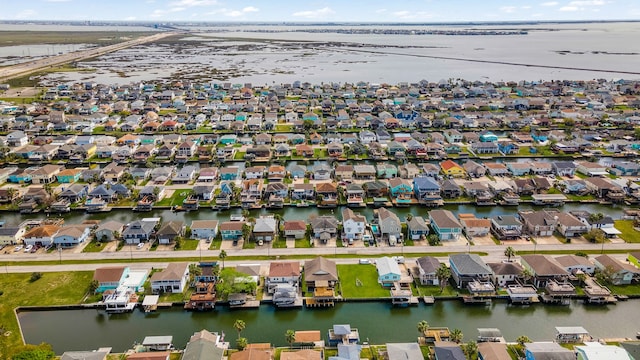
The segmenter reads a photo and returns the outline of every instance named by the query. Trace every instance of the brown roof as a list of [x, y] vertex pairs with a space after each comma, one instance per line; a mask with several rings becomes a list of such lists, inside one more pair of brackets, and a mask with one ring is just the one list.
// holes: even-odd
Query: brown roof
[[174, 280], [181, 279], [184, 273], [190, 264], [187, 263], [169, 263], [166, 269], [159, 272], [154, 273], [151, 278], [151, 281]]
[[532, 269], [536, 275], [548, 276], [549, 275], [566, 275], [567, 273], [557, 262], [548, 256], [544, 255], [524, 255], [520, 258], [529, 265]]
[[306, 230], [306, 226], [307, 226], [306, 222], [301, 220], [294, 220], [290, 221], [285, 221], [284, 224], [284, 229], [285, 231]]
[[321, 192], [335, 192], [337, 191], [337, 187], [334, 184], [326, 182], [324, 183], [320, 183], [316, 185], [316, 191], [320, 193]]
[[295, 342], [312, 342], [321, 341], [322, 339], [321, 332], [318, 330], [310, 330], [308, 331], [296, 331], [295, 334]]
[[228, 221], [221, 224], [220, 225], [220, 231], [242, 230], [243, 226], [246, 223], [239, 221]]
[[494, 274], [499, 275], [518, 275], [522, 274], [523, 270], [522, 266], [515, 262], [502, 262], [498, 263], [486, 263], [492, 270]]
[[492, 342], [483, 342], [478, 344], [478, 353], [482, 354], [482, 358], [486, 359], [499, 360], [508, 360], [512, 359], [507, 350], [506, 344], [502, 343]]
[[311, 260], [305, 262], [305, 281], [317, 281], [322, 280], [333, 281], [337, 281], [338, 279], [337, 267], [335, 262], [331, 260], [321, 257], [316, 257], [315, 259]]
[[127, 355], [127, 359], [136, 360], [165, 360], [169, 359], [170, 353], [169, 351], [163, 351], [161, 352], [144, 352], [134, 353], [128, 356]]
[[321, 360], [321, 352], [319, 351], [308, 349], [293, 351], [285, 351], [281, 352], [280, 356], [280, 360]]
[[218, 226], [218, 220], [193, 220], [191, 225], [191, 229], [203, 229], [214, 228]]
[[122, 267], [110, 267], [98, 268], [95, 270], [93, 279], [98, 281], [99, 283], [110, 282], [116, 282], [120, 280], [125, 269], [123, 265]]
[[[232, 353], [229, 357], [229, 360], [272, 360], [272, 355], [271, 351], [266, 351], [262, 349], [253, 348], [249, 347], [242, 351]], [[254, 344], [249, 344], [252, 345]]]
[[296, 261], [294, 262], [271, 262], [269, 272], [269, 277], [285, 277], [300, 276], [300, 263]]
[[26, 233], [25, 234], [23, 238], [37, 238], [50, 237], [57, 233], [60, 229], [61, 228], [55, 225], [42, 225], [44, 226], [39, 226], [33, 229], [32, 229]]

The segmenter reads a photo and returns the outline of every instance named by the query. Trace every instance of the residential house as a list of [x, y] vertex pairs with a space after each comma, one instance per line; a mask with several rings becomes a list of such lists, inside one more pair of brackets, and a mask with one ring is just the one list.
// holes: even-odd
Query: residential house
[[316, 288], [334, 289], [339, 280], [338, 276], [337, 267], [335, 261], [321, 257], [317, 257], [312, 260], [305, 261], [304, 266], [304, 277], [307, 288], [309, 292], [313, 292]]
[[383, 207], [378, 209], [377, 214], [377, 220], [381, 238], [389, 240], [389, 245], [394, 246], [397, 242], [402, 241], [402, 229], [401, 222], [397, 215], [393, 212]]
[[219, 227], [222, 238], [222, 240], [230, 240], [237, 241], [243, 237], [243, 227], [245, 224], [245, 222], [239, 221], [227, 221], [221, 223]]
[[574, 352], [566, 348], [555, 342], [535, 342], [531, 343], [525, 343], [525, 359], [528, 360], [546, 359], [561, 360], [575, 360], [576, 356]]
[[503, 261], [498, 263], [489, 263], [487, 264], [491, 269], [493, 273], [492, 277], [492, 281], [495, 286], [501, 287], [505, 287], [509, 285], [517, 282], [522, 276], [523, 268], [518, 262], [512, 261], [507, 262]]
[[195, 239], [213, 239], [217, 236], [218, 232], [218, 220], [193, 220], [191, 224], [191, 237]]
[[451, 177], [465, 177], [466, 175], [464, 168], [458, 164], [451, 160], [446, 160], [440, 163], [441, 172], [446, 176]]
[[351, 209], [345, 207], [342, 211], [342, 219], [343, 235], [344, 233], [343, 239], [352, 240], [360, 240], [364, 234], [365, 230], [366, 223], [366, 219], [363, 215], [354, 213]]
[[517, 217], [512, 215], [499, 215], [491, 217], [491, 233], [499, 240], [512, 240], [519, 239], [522, 234], [523, 224], [519, 221]]
[[562, 235], [566, 238], [577, 237], [588, 232], [589, 230], [589, 226], [585, 224], [572, 214], [558, 211], [559, 212], [555, 212], [554, 218], [558, 217], [557, 218], [557, 223], [556, 230]]
[[291, 200], [315, 200], [316, 196], [314, 185], [313, 184], [295, 183], [291, 191]]
[[151, 287], [152, 292], [156, 294], [159, 293], [183, 293], [187, 285], [189, 278], [189, 263], [169, 263], [167, 268], [153, 274], [150, 279]]
[[332, 173], [331, 169], [327, 164], [321, 163], [316, 165], [315, 165], [313, 169], [313, 179], [316, 180], [330, 180], [331, 178], [331, 173]]
[[523, 233], [535, 236], [552, 236], [557, 226], [558, 219], [557, 212], [554, 212], [543, 210], [537, 211], [520, 211], [518, 214], [523, 223]]
[[477, 178], [484, 176], [486, 173], [486, 168], [480, 164], [476, 162], [471, 160], [467, 160], [463, 165], [463, 167], [467, 174], [468, 174], [472, 177]]
[[[194, 334], [189, 340], [182, 354], [181, 360], [222, 360], [224, 356], [224, 345], [222, 341], [221, 336], [216, 333], [212, 333], [206, 330], [202, 330]], [[265, 360], [271, 360], [269, 356]]]
[[252, 234], [253, 238], [257, 242], [261, 241], [270, 242], [277, 239], [278, 229], [278, 221], [272, 216], [261, 216], [256, 219]]
[[640, 276], [640, 270], [634, 266], [626, 263], [621, 262], [609, 255], [605, 254], [594, 258], [594, 262], [597, 268], [601, 270], [608, 270], [611, 275], [611, 282], [615, 285], [625, 285], [630, 284]]
[[194, 180], [196, 176], [196, 168], [193, 166], [188, 165], [183, 167], [172, 177], [172, 183], [177, 184], [186, 184]]
[[34, 170], [30, 173], [33, 184], [48, 184], [55, 183], [57, 179], [57, 175], [65, 168], [62, 166], [48, 164], [38, 168]]
[[267, 293], [273, 294], [278, 286], [279, 285], [288, 285], [296, 288], [299, 284], [301, 275], [300, 268], [300, 263], [296, 261], [289, 262], [271, 262], [266, 280]]
[[123, 232], [124, 228], [124, 224], [117, 221], [111, 220], [107, 220], [109, 221], [101, 222], [95, 230], [94, 236], [97, 241], [107, 242], [109, 241], [116, 240], [120, 237]]
[[178, 238], [184, 236], [185, 226], [182, 221], [169, 221], [163, 223], [160, 227], [156, 234], [159, 243], [164, 245], [172, 243]]
[[425, 176], [420, 176], [413, 179], [413, 189], [415, 196], [419, 203], [429, 206], [439, 206], [443, 204], [443, 201], [441, 195], [441, 188], [437, 181], [433, 177]]
[[535, 287], [545, 287], [549, 281], [553, 281], [564, 282], [568, 277], [569, 273], [551, 257], [546, 255], [523, 255], [521, 258], [521, 263], [524, 269], [527, 269], [532, 276], [532, 281]]
[[459, 344], [453, 342], [445, 341], [436, 341], [434, 344], [434, 354], [435, 360], [463, 360], [467, 359]]
[[122, 232], [122, 236], [127, 244], [138, 244], [142, 242], [146, 242], [150, 240], [155, 234], [155, 227], [157, 223], [156, 219], [152, 220], [137, 220], [129, 224]]
[[17, 244], [24, 235], [26, 231], [26, 228], [17, 226], [8, 226], [5, 222], [0, 220], [0, 246], [14, 245]]
[[426, 239], [429, 234], [429, 228], [426, 222], [423, 217], [417, 216], [413, 216], [407, 223], [407, 230], [409, 239], [414, 240]]
[[599, 342], [585, 342], [584, 345], [573, 347], [576, 351], [578, 360], [598, 360], [602, 359], [613, 360], [631, 360], [633, 359], [627, 351], [623, 347], [614, 345], [605, 345]]
[[595, 264], [586, 257], [574, 255], [566, 255], [562, 256], [555, 257], [556, 262], [562, 266], [568, 273], [572, 274], [583, 273], [592, 276], [594, 273], [596, 268]]
[[552, 164], [553, 169], [555, 174], [559, 176], [563, 176], [572, 177], [574, 176], [576, 170], [576, 166], [573, 162], [567, 161], [554, 161]]
[[42, 225], [31, 229], [25, 232], [23, 236], [22, 240], [25, 246], [31, 245], [34, 246], [46, 246], [53, 245], [53, 238], [58, 231], [59, 231], [60, 227], [55, 225]]
[[416, 342], [414, 343], [387, 343], [387, 354], [388, 360], [423, 360], [424, 358], [419, 344]]
[[331, 239], [337, 236], [338, 223], [337, 219], [333, 216], [329, 215], [323, 215], [321, 216], [314, 216], [310, 217], [309, 222], [312, 232], [313, 238], [318, 240], [323, 243], [327, 243]]
[[489, 235], [491, 224], [491, 220], [487, 219], [480, 219], [476, 218], [474, 214], [459, 214], [459, 218], [463, 228], [463, 232], [467, 235], [468, 238], [481, 237]]
[[290, 220], [288, 221], [284, 221], [284, 234], [286, 238], [302, 239], [305, 237], [307, 230], [307, 223], [302, 220]]
[[439, 280], [437, 276], [437, 269], [442, 265], [437, 258], [429, 256], [419, 257], [416, 261], [418, 273], [420, 284], [424, 285], [428, 285], [432, 286], [439, 285]]
[[88, 186], [83, 184], [74, 183], [68, 186], [61, 187], [61, 191], [58, 195], [58, 199], [63, 199], [69, 201], [69, 203], [74, 203], [79, 201], [84, 198], [88, 195]]
[[457, 241], [462, 233], [462, 225], [455, 217], [451, 211], [447, 210], [431, 210], [429, 213], [430, 226], [441, 241], [452, 240]]
[[129, 275], [129, 267], [121, 266], [116, 266], [112, 267], [101, 267], [96, 269], [94, 273], [93, 280], [97, 281], [98, 285], [94, 293], [102, 293], [107, 290], [114, 290], [121, 286]]
[[454, 254], [450, 255], [449, 260], [452, 278], [458, 288], [462, 289], [467, 287], [468, 284], [474, 282], [474, 281], [486, 283], [492, 278], [493, 274], [491, 268], [476, 254]]
[[68, 248], [73, 247], [85, 242], [90, 235], [91, 229], [89, 226], [81, 225], [67, 225], [60, 228], [56, 234], [52, 237], [54, 246], [62, 248]]
[[495, 342], [482, 342], [478, 344], [478, 360], [508, 360], [512, 359], [510, 354], [507, 349], [507, 345], [503, 343]]
[[376, 267], [378, 274], [378, 283], [386, 287], [390, 287], [401, 280], [402, 273], [397, 262], [393, 259], [387, 256], [376, 259]]
[[485, 162], [483, 165], [491, 176], [505, 176], [509, 174], [510, 172], [506, 165], [503, 163], [489, 162]]

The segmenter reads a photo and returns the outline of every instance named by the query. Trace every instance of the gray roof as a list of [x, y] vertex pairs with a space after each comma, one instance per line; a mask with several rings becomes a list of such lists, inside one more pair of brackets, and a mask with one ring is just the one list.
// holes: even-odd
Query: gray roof
[[173, 336], [169, 335], [165, 336], [149, 336], [145, 337], [142, 343], [143, 346], [162, 345], [167, 344], [171, 344], [173, 339]]
[[434, 223], [436, 223], [439, 228], [462, 228], [462, 226], [458, 220], [454, 216], [452, 212], [447, 210], [432, 210], [428, 213], [431, 219]]
[[253, 230], [254, 234], [256, 232], [276, 232], [277, 222], [274, 217], [260, 217], [256, 219], [256, 221]]
[[216, 346], [214, 342], [201, 338], [194, 341], [189, 342], [186, 347], [184, 351], [181, 360], [222, 360], [224, 352], [224, 350]]
[[416, 262], [419, 267], [427, 274], [431, 273], [435, 273], [438, 268], [439, 268], [441, 263], [440, 264], [439, 260], [434, 257], [428, 256], [423, 256], [425, 257], [418, 258]]
[[474, 275], [490, 275], [493, 273], [490, 267], [476, 254], [452, 254], [449, 259], [452, 266], [456, 269], [459, 274]]
[[351, 334], [351, 329], [350, 324], [334, 324], [333, 327], [333, 331], [335, 335], [347, 335]]
[[498, 215], [491, 218], [493, 222], [500, 226], [522, 226], [522, 223], [515, 216], [511, 215]]
[[515, 262], [502, 262], [498, 263], [489, 263], [487, 264], [492, 270], [495, 275], [518, 275], [522, 274], [523, 270], [522, 266]]
[[572, 351], [565, 348], [554, 342], [537, 342], [533, 343], [526, 343], [526, 350], [530, 352], [534, 355], [536, 360], [575, 360], [575, 355]]
[[110, 347], [105, 349], [100, 349], [97, 351], [72, 351], [64, 352], [59, 360], [101, 360], [105, 359], [110, 352]]
[[443, 341], [444, 342], [436, 342], [434, 349], [435, 354], [437, 359], [454, 360], [467, 360], [460, 346], [456, 343]]
[[420, 347], [417, 343], [387, 343], [387, 352], [389, 360], [424, 360]]

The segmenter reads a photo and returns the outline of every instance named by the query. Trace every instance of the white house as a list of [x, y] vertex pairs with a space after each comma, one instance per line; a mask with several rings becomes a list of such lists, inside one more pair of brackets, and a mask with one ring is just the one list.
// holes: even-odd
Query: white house
[[154, 273], [150, 279], [152, 291], [154, 293], [160, 293], [164, 292], [173, 293], [182, 293], [186, 287], [189, 277], [189, 263], [169, 263], [166, 269], [159, 272]]
[[378, 281], [381, 285], [386, 286], [392, 286], [394, 282], [400, 281], [401, 277], [401, 272], [397, 262], [393, 259], [389, 257], [384, 257], [377, 259], [376, 264], [378, 275]]
[[56, 246], [63, 247], [72, 247], [82, 243], [86, 241], [90, 234], [91, 227], [79, 225], [74, 226], [65, 226], [60, 229], [53, 237], [53, 242]]
[[342, 212], [342, 220], [343, 224], [344, 238], [349, 239], [361, 239], [365, 231], [366, 219], [365, 217], [359, 214], [355, 214], [352, 210], [348, 208], [344, 208]]
[[191, 237], [197, 239], [204, 239], [215, 238], [218, 232], [218, 220], [193, 220], [191, 224]]

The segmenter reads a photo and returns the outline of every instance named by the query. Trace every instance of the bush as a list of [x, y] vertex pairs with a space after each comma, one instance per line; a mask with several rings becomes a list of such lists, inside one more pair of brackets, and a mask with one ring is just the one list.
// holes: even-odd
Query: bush
[[30, 282], [34, 282], [38, 280], [42, 277], [42, 273], [40, 272], [34, 272], [31, 274], [30, 281]]

